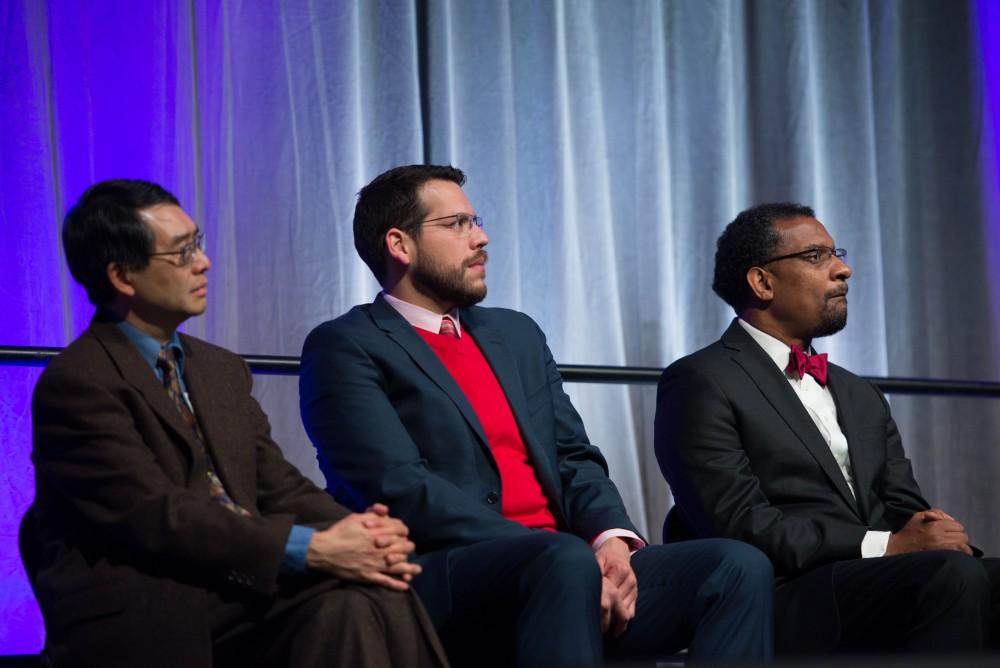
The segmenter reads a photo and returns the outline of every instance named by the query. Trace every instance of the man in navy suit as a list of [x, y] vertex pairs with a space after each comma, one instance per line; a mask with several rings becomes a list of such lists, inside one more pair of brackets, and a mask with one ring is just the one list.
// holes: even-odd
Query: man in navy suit
[[600, 452], [588, 440], [579, 416], [569, 401], [542, 332], [529, 317], [511, 310], [473, 306], [484, 298], [487, 234], [461, 187], [466, 177], [453, 167], [415, 165], [391, 169], [361, 190], [354, 217], [355, 246], [384, 289], [376, 299], [316, 328], [304, 343], [300, 392], [303, 419], [335, 494], [362, 506], [376, 499], [389, 505], [409, 527], [424, 571], [416, 587], [456, 663], [555, 666], [596, 665], [604, 655], [635, 657], [663, 655], [688, 647], [691, 658], [764, 658], [770, 653], [772, 570], [759, 551], [737, 542], [715, 539], [674, 546], [647, 546], [629, 519]]
[[826, 355], [809, 355], [813, 339], [837, 332], [846, 325], [848, 281], [852, 274], [844, 255], [809, 207], [783, 203], [761, 205], [740, 213], [718, 240], [713, 288], [739, 316], [717, 342], [670, 365], [660, 381], [655, 426], [656, 455], [676, 501], [665, 526], [665, 540], [718, 536], [740, 539], [761, 549], [771, 558], [778, 576], [776, 646], [779, 652], [878, 651], [901, 649], [917, 652], [974, 650], [997, 638], [998, 561], [975, 558], [963, 526], [943, 510], [931, 508], [918, 487], [885, 399], [874, 385], [826, 361]]

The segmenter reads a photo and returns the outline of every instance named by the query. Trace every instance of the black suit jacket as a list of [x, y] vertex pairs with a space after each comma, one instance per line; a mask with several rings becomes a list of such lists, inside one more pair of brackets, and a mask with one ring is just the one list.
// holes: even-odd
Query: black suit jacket
[[162, 386], [132, 343], [112, 323], [96, 322], [49, 365], [38, 381], [32, 401], [36, 498], [22, 524], [22, 555], [46, 623], [48, 654], [71, 665], [137, 665], [137, 655], [145, 666], [210, 666], [212, 653], [207, 616], [211, 591], [251, 601], [266, 601], [277, 590], [280, 565], [292, 523], [327, 526], [349, 513], [290, 465], [270, 438], [268, 420], [250, 394], [251, 374], [238, 355], [182, 334], [187, 387], [217, 472], [233, 499], [253, 515], [240, 518], [209, 499], [206, 477], [206, 459]]
[[919, 490], [885, 399], [872, 384], [835, 365], [830, 365], [828, 383], [837, 407], [838, 420], [848, 442], [856, 499], [852, 494], [827, 445], [781, 370], [735, 320], [719, 341], [670, 365], [660, 379], [655, 424], [655, 453], [677, 503], [665, 527], [666, 541], [687, 530], [699, 537], [720, 536], [746, 541], [764, 551], [771, 559], [779, 576], [794, 576], [834, 561], [861, 557], [860, 546], [866, 530], [897, 531], [916, 512], [929, 508]]
[[[383, 501], [408, 524], [424, 567], [422, 591], [433, 590], [437, 597], [424, 599], [433, 618], [447, 613], [449, 602], [445, 565], [447, 548], [498, 537], [524, 535], [531, 530], [501, 516], [502, 494], [499, 471], [478, 418], [453, 377], [422, 338], [380, 295], [373, 304], [360, 306], [314, 329], [304, 343], [300, 384], [301, 407], [305, 427], [317, 449], [328, 480], [346, 497], [360, 496], [360, 503]], [[506, 309], [473, 307], [460, 312], [463, 335], [472, 335], [493, 370], [509, 402], [532, 463], [560, 528], [590, 541], [607, 528], [634, 529], [598, 449], [589, 443], [581, 420], [562, 388], [562, 381], [540, 328], [526, 315]], [[440, 585], [428, 587], [428, 580], [440, 578]]]

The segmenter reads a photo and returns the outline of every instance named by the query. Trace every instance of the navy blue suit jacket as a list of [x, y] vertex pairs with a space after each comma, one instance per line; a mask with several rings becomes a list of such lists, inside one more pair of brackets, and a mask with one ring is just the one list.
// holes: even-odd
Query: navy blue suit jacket
[[[423, 578], [431, 578], [435, 556], [449, 548], [499, 537], [525, 535], [532, 530], [501, 516], [502, 488], [498, 468], [478, 418], [453, 377], [412, 326], [380, 296], [372, 304], [360, 306], [312, 330], [303, 347], [300, 392], [302, 416], [332, 490], [341, 499], [355, 499], [355, 505], [381, 501], [408, 525], [425, 569]], [[608, 528], [635, 529], [611, 480], [603, 456], [588, 440], [581, 420], [562, 388], [562, 380], [540, 329], [527, 315], [506, 309], [473, 307], [460, 312], [463, 335], [472, 335], [506, 394], [532, 463], [560, 528], [589, 541]]]

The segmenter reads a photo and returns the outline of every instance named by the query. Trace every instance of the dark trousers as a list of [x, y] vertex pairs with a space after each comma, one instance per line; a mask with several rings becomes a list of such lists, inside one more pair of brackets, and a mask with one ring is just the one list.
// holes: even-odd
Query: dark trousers
[[776, 646], [779, 653], [820, 653], [832, 650], [855, 653], [906, 651], [918, 653], [968, 652], [997, 647], [1000, 640], [1000, 559], [975, 559], [955, 551], [929, 551], [871, 559], [857, 559], [833, 563], [779, 585], [776, 594]]
[[274, 599], [248, 604], [244, 601], [226, 600], [214, 594], [211, 614], [216, 666], [288, 668], [322, 666], [346, 666], [365, 668], [411, 667], [426, 668], [444, 665], [443, 652], [417, 595], [392, 591], [379, 586], [340, 582], [303, 576], [295, 583], [286, 584]]
[[419, 577], [414, 585], [426, 602], [454, 666], [595, 666], [606, 656], [613, 659], [659, 657], [687, 648], [691, 660], [734, 658], [758, 659], [771, 655], [773, 574], [765, 555], [749, 545], [722, 539], [702, 540], [667, 546], [648, 546], [634, 554], [631, 561], [640, 587], [635, 616], [624, 635], [615, 640], [601, 638], [600, 625], [601, 576], [592, 548], [583, 540], [569, 534], [540, 532], [529, 536], [497, 539], [448, 550], [441, 567], [447, 568], [448, 609], [427, 601], [441, 601], [441, 593], [422, 590], [440, 579]]

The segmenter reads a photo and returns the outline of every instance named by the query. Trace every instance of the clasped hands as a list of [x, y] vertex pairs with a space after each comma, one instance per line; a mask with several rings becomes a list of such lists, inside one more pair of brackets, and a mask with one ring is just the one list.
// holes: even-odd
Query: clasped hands
[[625, 632], [628, 624], [635, 614], [635, 607], [638, 594], [637, 580], [630, 563], [630, 549], [628, 544], [620, 538], [612, 537], [605, 541], [597, 550], [595, 554], [602, 576], [601, 609], [601, 631], [616, 639]]
[[306, 569], [322, 571], [346, 580], [373, 583], [398, 591], [407, 590], [411, 579], [421, 572], [420, 565], [408, 562], [407, 557], [415, 550], [415, 545], [408, 537], [408, 528], [401, 520], [391, 517], [387, 506], [378, 503], [371, 506], [363, 513], [351, 514], [324, 530], [318, 530], [312, 536], [307, 550]]
[[969, 537], [960, 523], [941, 509], [933, 508], [928, 510], [915, 513], [902, 529], [890, 535], [885, 554], [887, 556], [925, 550], [952, 550], [961, 551], [971, 556], [973, 552], [969, 544]]

